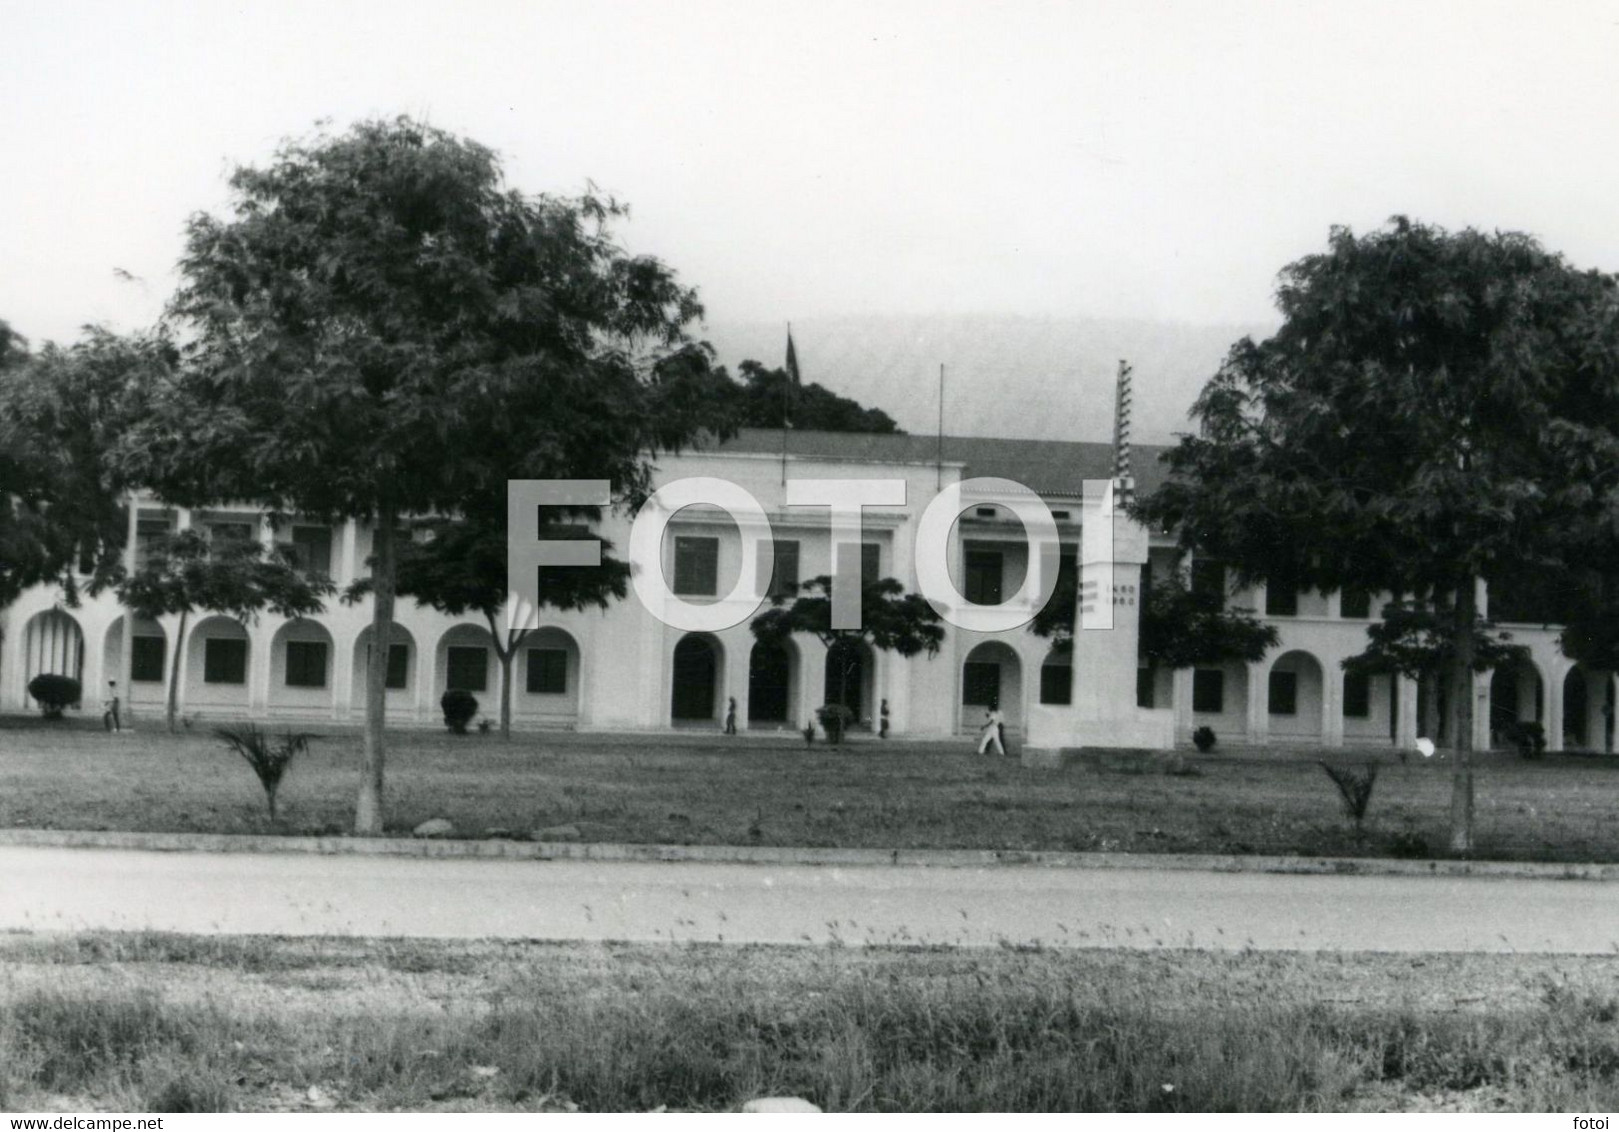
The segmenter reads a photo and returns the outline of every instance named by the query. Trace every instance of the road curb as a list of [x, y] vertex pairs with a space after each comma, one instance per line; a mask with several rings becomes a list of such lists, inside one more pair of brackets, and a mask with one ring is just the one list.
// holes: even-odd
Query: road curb
[[479, 840], [285, 836], [18, 829], [0, 829], [0, 846], [122, 849], [158, 852], [267, 853], [550, 861], [675, 862], [788, 866], [986, 868], [1011, 867], [1362, 876], [1486, 877], [1559, 880], [1619, 881], [1619, 864], [1176, 854], [1089, 853], [1004, 850], [892, 850], [757, 846], [690, 846], [611, 843], [535, 842], [500, 839]]

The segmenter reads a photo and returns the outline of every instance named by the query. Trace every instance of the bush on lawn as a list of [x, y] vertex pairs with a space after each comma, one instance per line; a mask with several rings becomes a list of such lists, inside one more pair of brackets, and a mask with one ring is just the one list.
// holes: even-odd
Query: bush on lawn
[[446, 726], [451, 733], [459, 735], [466, 734], [468, 726], [477, 713], [479, 706], [478, 701], [472, 693], [462, 689], [449, 689], [440, 700]]
[[1206, 753], [1215, 747], [1217, 740], [1216, 736], [1211, 727], [1205, 725], [1197, 728], [1192, 734], [1192, 741], [1199, 752]]
[[1504, 738], [1513, 745], [1523, 759], [1536, 759], [1542, 757], [1546, 749], [1546, 738], [1543, 725], [1538, 721], [1510, 723], [1503, 731]]
[[835, 745], [839, 745], [854, 719], [854, 712], [844, 705], [830, 704], [817, 709], [817, 714], [829, 742]]
[[35, 676], [29, 683], [27, 690], [30, 697], [40, 704], [44, 719], [61, 720], [64, 708], [80, 702], [82, 689], [79, 681], [65, 675], [46, 673]]

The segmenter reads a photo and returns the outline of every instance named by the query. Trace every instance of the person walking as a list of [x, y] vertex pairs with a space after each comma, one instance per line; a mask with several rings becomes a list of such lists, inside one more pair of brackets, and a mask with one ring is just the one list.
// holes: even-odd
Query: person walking
[[108, 680], [109, 689], [108, 697], [104, 704], [104, 715], [103, 720], [105, 729], [110, 732], [121, 732], [121, 703], [118, 693], [116, 680]]
[[729, 735], [734, 735], [738, 734], [737, 723], [737, 703], [734, 697], [729, 697], [727, 711], [725, 719], [724, 734]]
[[996, 703], [992, 702], [988, 707], [977, 751], [980, 755], [988, 753], [990, 746], [994, 747], [996, 753], [1004, 756], [1006, 752], [1002, 738], [1002, 728], [1003, 718]]

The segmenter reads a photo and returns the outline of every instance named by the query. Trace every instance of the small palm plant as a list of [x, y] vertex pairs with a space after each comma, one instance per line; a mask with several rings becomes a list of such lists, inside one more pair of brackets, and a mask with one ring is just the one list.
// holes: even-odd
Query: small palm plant
[[1362, 772], [1348, 767], [1338, 767], [1322, 762], [1321, 767], [1337, 787], [1346, 816], [1353, 820], [1357, 838], [1361, 833], [1377, 776], [1377, 766], [1369, 761]]
[[255, 724], [250, 723], [239, 727], [228, 726], [215, 728], [214, 735], [239, 754], [253, 769], [265, 793], [269, 815], [272, 822], [277, 819], [277, 796], [284, 775], [296, 756], [307, 751], [310, 742], [319, 736], [307, 733], [286, 732], [284, 738], [277, 742]]

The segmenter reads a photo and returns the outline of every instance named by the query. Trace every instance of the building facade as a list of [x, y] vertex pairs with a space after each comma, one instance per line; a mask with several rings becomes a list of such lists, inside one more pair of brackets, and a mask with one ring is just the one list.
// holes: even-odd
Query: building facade
[[[1115, 566], [1117, 637], [1099, 633], [1066, 654], [1020, 627], [990, 632], [948, 627], [940, 654], [907, 659], [860, 646], [833, 652], [808, 635], [779, 648], [755, 643], [746, 619], [717, 631], [687, 632], [663, 623], [633, 593], [604, 612], [541, 612], [512, 665], [515, 727], [649, 731], [720, 728], [734, 699], [739, 730], [791, 735], [812, 721], [816, 707], [842, 696], [863, 728], [878, 729], [885, 702], [891, 736], [936, 739], [975, 732], [992, 702], [1000, 706], [1013, 739], [1100, 696], [1162, 724], [1163, 741], [1188, 742], [1196, 727], [1210, 726], [1224, 745], [1412, 746], [1423, 729], [1424, 704], [1413, 680], [1348, 676], [1340, 665], [1365, 647], [1365, 630], [1382, 609], [1379, 595], [1231, 591], [1214, 563], [1192, 564], [1193, 585], [1219, 587], [1233, 605], [1254, 609], [1278, 629], [1282, 643], [1260, 662], [1169, 672], [1140, 666], [1132, 633], [1144, 574], [1162, 578], [1178, 566], [1171, 538], [1132, 527], [1120, 515], [1115, 529], [1141, 552]], [[984, 477], [1012, 481], [1049, 508], [1065, 556], [1072, 561], [1081, 546], [1084, 483], [1112, 478], [1115, 447], [1107, 444], [797, 432], [746, 430], [735, 440], [659, 460], [659, 483], [704, 476], [739, 485], [758, 501], [770, 523], [776, 566], [769, 577], [743, 578], [743, 535], [729, 515], [715, 507], [688, 507], [669, 517], [661, 548], [664, 579], [677, 598], [698, 606], [740, 587], [763, 602], [773, 590], [843, 568], [918, 586], [916, 547], [921, 516], [945, 490], [959, 489], [962, 508], [947, 541], [949, 579], [964, 603], [988, 607], [1012, 601], [1029, 571], [1029, 541], [1005, 494], [974, 487]], [[111, 680], [135, 716], [160, 715], [178, 648], [178, 710], [191, 720], [361, 721], [372, 640], [370, 599], [349, 606], [332, 599], [322, 616], [291, 621], [267, 614], [250, 623], [208, 613], [192, 617], [180, 641], [178, 618], [134, 622], [109, 593], [67, 609], [54, 587], [35, 587], [0, 614], [0, 711], [32, 711], [27, 682], [43, 671], [75, 676], [84, 686], [83, 711], [98, 714]], [[1512, 671], [1478, 678], [1475, 744], [1498, 742], [1511, 721], [1539, 720], [1552, 748], [1612, 749], [1614, 674], [1587, 671], [1560, 655], [1556, 626], [1508, 625], [1531, 659]], [[498, 718], [500, 671], [488, 625], [479, 617], [449, 617], [401, 598], [389, 644], [387, 702], [390, 724], [438, 726], [440, 696], [451, 687], [472, 691], [485, 717]], [[133, 500], [127, 565], [136, 566], [152, 540], [170, 531], [196, 528], [211, 538], [289, 543], [303, 568], [329, 575], [340, 589], [366, 571], [371, 532], [360, 522], [333, 527], [294, 518], [275, 526], [251, 505], [180, 511], [141, 496]], [[904, 503], [865, 508], [859, 538], [834, 537], [826, 509], [787, 505], [787, 479], [901, 481]], [[618, 548], [630, 545], [630, 522], [615, 514], [600, 530]], [[1142, 492], [1155, 486], [1156, 451], [1136, 448]]]

